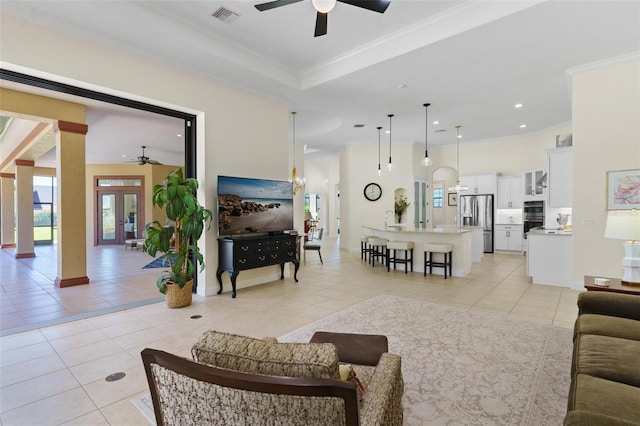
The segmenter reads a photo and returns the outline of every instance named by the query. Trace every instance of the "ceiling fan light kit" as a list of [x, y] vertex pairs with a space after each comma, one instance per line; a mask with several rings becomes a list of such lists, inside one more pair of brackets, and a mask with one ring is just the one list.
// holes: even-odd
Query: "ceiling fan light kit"
[[335, 6], [337, 2], [337, 0], [312, 0], [312, 3], [314, 7], [318, 12], [323, 13], [329, 13]]
[[[327, 29], [328, 13], [332, 11], [338, 1], [344, 3], [357, 7], [380, 13], [384, 13], [390, 4], [390, 0], [312, 0], [312, 4], [316, 12], [316, 21], [314, 37], [322, 36], [327, 34]], [[302, 1], [303, 0], [277, 0], [255, 5], [256, 9], [262, 12]]]
[[151, 159], [147, 156], [145, 154], [145, 149], [148, 147], [143, 145], [144, 146], [141, 146], [142, 150], [142, 154], [135, 159], [136, 160], [130, 160], [125, 162], [134, 162], [140, 165], [152, 164], [153, 165], [159, 165], [163, 164], [161, 163], [156, 160]]

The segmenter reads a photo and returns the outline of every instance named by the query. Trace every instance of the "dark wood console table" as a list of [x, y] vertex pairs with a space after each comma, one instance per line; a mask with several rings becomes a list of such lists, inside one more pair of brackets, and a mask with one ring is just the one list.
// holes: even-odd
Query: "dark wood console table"
[[599, 286], [595, 284], [595, 276], [584, 276], [584, 284], [587, 291], [601, 291], [621, 293], [629, 294], [640, 295], [640, 286], [628, 285], [622, 283], [621, 279], [604, 277], [609, 279], [609, 286]]
[[233, 238], [227, 237], [218, 239], [219, 247], [219, 262], [216, 276], [220, 286], [219, 294], [223, 291], [222, 276], [223, 272], [227, 271], [230, 277], [232, 286], [232, 297], [236, 298], [236, 280], [240, 271], [252, 269], [279, 264], [281, 271], [281, 279], [284, 279], [284, 266], [286, 262], [291, 262], [295, 265], [294, 280], [298, 283], [297, 274], [299, 269], [298, 248], [300, 236], [284, 234], [275, 236], [245, 237]]

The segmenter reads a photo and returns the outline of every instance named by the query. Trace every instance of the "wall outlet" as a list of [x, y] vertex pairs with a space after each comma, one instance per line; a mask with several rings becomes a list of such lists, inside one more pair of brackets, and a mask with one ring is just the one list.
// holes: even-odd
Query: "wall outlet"
[[593, 219], [591, 218], [585, 218], [587, 219], [583, 219], [583, 225], [586, 226], [593, 226]]

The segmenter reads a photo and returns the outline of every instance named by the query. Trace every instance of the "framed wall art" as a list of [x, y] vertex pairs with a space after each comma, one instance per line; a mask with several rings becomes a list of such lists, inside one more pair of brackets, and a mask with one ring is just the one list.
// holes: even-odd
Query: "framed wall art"
[[607, 172], [607, 210], [629, 210], [633, 208], [640, 208], [640, 169], [634, 169], [630, 170], [612, 171]]
[[458, 193], [454, 193], [456, 192], [452, 193], [448, 193], [448, 206], [457, 206], [458, 204]]

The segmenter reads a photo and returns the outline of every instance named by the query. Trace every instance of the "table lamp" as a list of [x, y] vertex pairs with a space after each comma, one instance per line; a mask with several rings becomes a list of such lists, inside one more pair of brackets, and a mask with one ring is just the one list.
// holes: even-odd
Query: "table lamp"
[[635, 208], [631, 210], [613, 210], [608, 212], [605, 230], [605, 237], [608, 238], [625, 240], [624, 244], [625, 256], [623, 260], [624, 271], [622, 280], [624, 284], [635, 285], [640, 285], [640, 212]]

